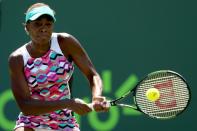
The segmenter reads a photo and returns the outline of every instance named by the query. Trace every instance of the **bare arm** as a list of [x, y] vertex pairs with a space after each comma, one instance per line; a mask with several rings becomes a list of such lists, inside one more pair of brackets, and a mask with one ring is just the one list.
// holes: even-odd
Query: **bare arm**
[[[78, 67], [81, 71], [86, 77], [87, 78], [90, 85], [90, 86], [92, 93], [92, 99], [93, 101], [97, 101], [101, 102], [105, 101], [105, 97], [102, 96], [102, 88], [103, 86], [102, 81], [99, 75], [95, 69], [89, 57], [86, 52], [81, 45], [77, 39], [76, 40], [73, 36], [65, 37], [61, 36], [60, 35], [59, 40], [61, 44], [62, 45], [60, 45], [63, 50], [67, 56], [71, 56], [74, 62]], [[98, 108], [100, 108], [99, 106], [98, 104]], [[98, 110], [99, 112], [99, 109]]]
[[[91, 111], [91, 110], [86, 103], [80, 102], [73, 100], [68, 99], [55, 101], [42, 101], [33, 99], [30, 97], [30, 93], [26, 80], [24, 76], [23, 69], [23, 59], [21, 55], [13, 53], [9, 58], [9, 71], [11, 80], [12, 90], [18, 105], [23, 113], [27, 115], [37, 115], [46, 113], [61, 109], [66, 108], [70, 109], [81, 115]], [[83, 108], [83, 110], [79, 110], [82, 108]]]

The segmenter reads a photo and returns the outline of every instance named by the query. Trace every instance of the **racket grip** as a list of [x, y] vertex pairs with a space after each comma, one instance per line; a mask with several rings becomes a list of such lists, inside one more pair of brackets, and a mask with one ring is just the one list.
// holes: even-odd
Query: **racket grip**
[[107, 101], [106, 106], [107, 108], [108, 106], [108, 108], [112, 106], [110, 101]]

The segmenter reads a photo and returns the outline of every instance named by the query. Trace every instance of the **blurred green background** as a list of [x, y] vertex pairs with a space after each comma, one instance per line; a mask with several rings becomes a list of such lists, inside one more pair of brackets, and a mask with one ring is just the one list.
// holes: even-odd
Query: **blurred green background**
[[[43, 2], [48, 4], [55, 10], [57, 21], [55, 24], [55, 32], [67, 32], [73, 35], [77, 38], [88, 53], [97, 70], [101, 74], [104, 84], [104, 95], [112, 99], [117, 97], [135, 85], [135, 83], [148, 73], [156, 70], [165, 69], [173, 70], [183, 75], [191, 87], [192, 99], [189, 108], [181, 115], [175, 119], [161, 121], [152, 119], [135, 111], [114, 107], [107, 113], [91, 113], [87, 116], [77, 117], [83, 131], [109, 131], [132, 130], [145, 131], [143, 130], [160, 131], [193, 131], [197, 130], [196, 122], [197, 108], [195, 101], [197, 100], [196, 91], [197, 93], [196, 73], [197, 61], [195, 56], [197, 56], [197, 30], [197, 18], [196, 14], [197, 10], [197, 1], [193, 0], [98, 0], [21, 0], [0, 0], [0, 5], [1, 9], [0, 16], [1, 23], [0, 28], [0, 41], [1, 45], [0, 52], [1, 59], [0, 64], [0, 131], [11, 131], [18, 114], [19, 110], [14, 100], [10, 90], [10, 82], [8, 74], [8, 65], [7, 61], [9, 54], [29, 40], [28, 36], [25, 33], [23, 25], [25, 15], [24, 14], [29, 6], [36, 2]], [[87, 81], [77, 68], [74, 74], [73, 92], [73, 96], [90, 100], [91, 96]]]

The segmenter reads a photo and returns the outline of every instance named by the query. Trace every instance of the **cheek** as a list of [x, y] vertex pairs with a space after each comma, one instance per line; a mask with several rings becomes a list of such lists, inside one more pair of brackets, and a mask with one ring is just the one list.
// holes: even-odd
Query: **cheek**
[[48, 31], [53, 32], [53, 26], [48, 29], [50, 30]]
[[34, 38], [34, 39], [38, 36], [36, 35], [37, 33], [36, 32], [29, 31], [29, 34], [32, 39]]

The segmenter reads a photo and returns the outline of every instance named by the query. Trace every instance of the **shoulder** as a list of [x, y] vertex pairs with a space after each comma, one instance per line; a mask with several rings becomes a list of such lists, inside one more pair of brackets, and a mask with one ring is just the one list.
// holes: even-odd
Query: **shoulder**
[[57, 33], [57, 38], [60, 45], [60, 46], [64, 47], [68, 49], [76, 48], [78, 48], [76, 47], [81, 48], [81, 44], [80, 43], [77, 39], [77, 37], [76, 39], [73, 35], [63, 32], [61, 33]]
[[59, 37], [66, 38], [68, 38], [72, 36], [71, 34], [64, 32], [60, 32], [58, 33], [53, 33], [55, 34]]
[[14, 67], [12, 68], [16, 68], [16, 65], [18, 68], [19, 65], [23, 65], [23, 56], [21, 51], [22, 47], [21, 47], [17, 49], [10, 54], [8, 58], [8, 61], [10, 68]]
[[70, 34], [65, 32], [60, 32], [62, 33], [54, 33], [57, 35], [58, 41], [63, 41], [66, 42], [64, 41], [70, 42], [68, 41], [72, 42], [70, 41], [76, 41], [77, 40], [74, 36]]

